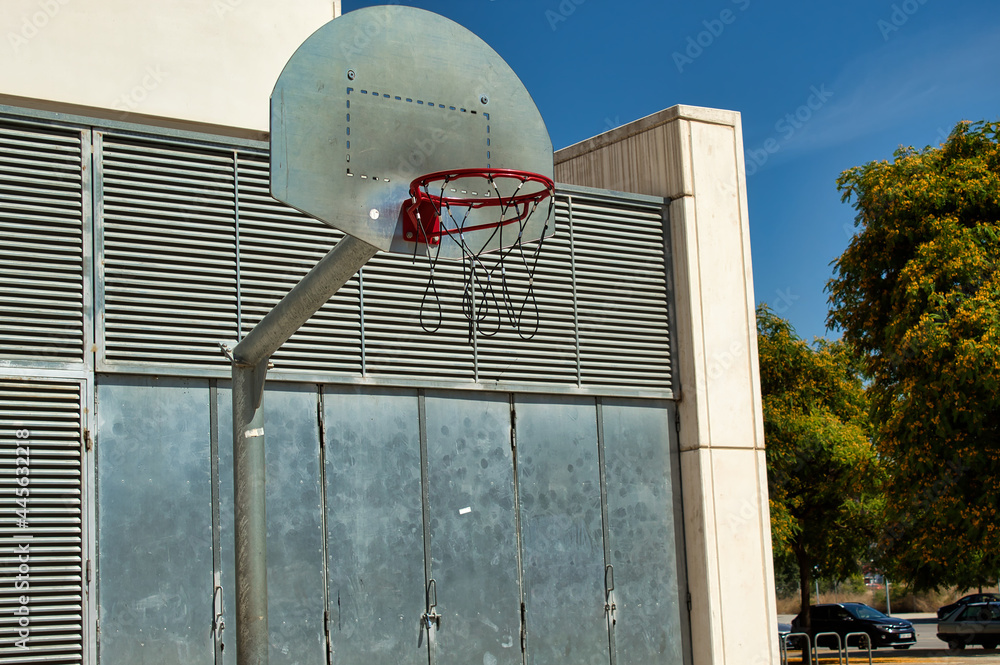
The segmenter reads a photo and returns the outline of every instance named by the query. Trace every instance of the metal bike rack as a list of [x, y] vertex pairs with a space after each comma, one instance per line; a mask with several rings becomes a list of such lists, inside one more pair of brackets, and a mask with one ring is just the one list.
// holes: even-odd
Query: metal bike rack
[[804, 648], [800, 650], [808, 654], [810, 665], [813, 663], [812, 654], [812, 649], [810, 639], [807, 633], [800, 632], [798, 633], [791, 633], [784, 635], [781, 639], [779, 644], [780, 660], [781, 665], [788, 665], [788, 659], [789, 641], [793, 638], [800, 640], [804, 640]]
[[836, 638], [837, 645], [838, 661], [839, 665], [844, 665], [844, 652], [843, 643], [839, 634], [834, 632], [825, 632], [815, 634], [815, 641], [812, 648], [812, 659], [814, 662], [818, 662], [818, 658], [819, 642], [821, 637], [832, 636]]
[[850, 638], [856, 636], [863, 638], [859, 643], [859, 649], [863, 643], [867, 651], [869, 665], [872, 665], [872, 639], [866, 632], [852, 632], [845, 635], [844, 642], [844, 647], [845, 665], [849, 665], [849, 655], [848, 650]]

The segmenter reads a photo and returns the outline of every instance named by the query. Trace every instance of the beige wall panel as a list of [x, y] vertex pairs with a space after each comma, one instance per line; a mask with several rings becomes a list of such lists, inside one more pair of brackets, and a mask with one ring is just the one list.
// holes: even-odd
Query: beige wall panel
[[690, 158], [682, 148], [687, 123], [684, 114], [692, 107], [673, 107], [620, 128], [558, 151], [555, 156], [556, 181], [579, 185], [674, 198], [691, 193], [690, 180]]
[[301, 42], [335, 15], [334, 0], [162, 0], [153, 3], [130, 0], [2, 0], [3, 43], [0, 47], [0, 94], [112, 110], [111, 118], [130, 120], [137, 114], [266, 131], [269, 123], [269, 95], [284, 64]]
[[677, 376], [680, 383], [678, 410], [682, 423], [692, 423], [691, 427], [682, 427], [679, 436], [679, 448], [684, 451], [711, 445], [707, 428], [697, 427], [693, 424], [709, 422], [707, 357], [704, 340], [701, 332], [704, 326], [702, 307], [696, 306], [697, 294], [701, 292], [701, 271], [699, 267], [699, 249], [696, 225], [684, 221], [696, 219], [695, 202], [692, 197], [682, 197], [671, 202], [669, 207], [670, 219], [671, 243], [674, 253], [674, 286], [678, 301], [675, 311], [675, 322], [676, 348], [685, 350], [676, 354]]
[[755, 374], [750, 367], [756, 364], [752, 282], [748, 280], [750, 256], [744, 229], [745, 212], [741, 205], [734, 128], [701, 123], [691, 123], [691, 153], [697, 156], [693, 163], [694, 202], [701, 289], [696, 293], [700, 298], [708, 389], [709, 433], [711, 445], [754, 447], [762, 442], [756, 441], [757, 421], [757, 405], [752, 397], [755, 393]]
[[[693, 665], [714, 665], [725, 663], [722, 647], [724, 642], [722, 591], [719, 585], [717, 535], [714, 521], [715, 509], [711, 451], [703, 448], [680, 452], [680, 458], [684, 505], [685, 539], [689, 591], [692, 597], [691, 621]], [[686, 479], [700, 479], [691, 483]]]
[[769, 518], [767, 512], [766, 464], [763, 451], [723, 449], [710, 450], [714, 491], [714, 515], [720, 551], [718, 572], [722, 606], [725, 610], [723, 640], [727, 663], [756, 664], [777, 662], [776, 631], [771, 630], [776, 613], [773, 585], [768, 582], [773, 576], [770, 542], [760, 535], [769, 532]]

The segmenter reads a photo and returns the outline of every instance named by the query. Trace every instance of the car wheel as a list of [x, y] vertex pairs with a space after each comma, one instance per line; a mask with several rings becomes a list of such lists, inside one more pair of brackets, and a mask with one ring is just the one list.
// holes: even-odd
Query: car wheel
[[999, 643], [996, 641], [984, 641], [982, 645], [984, 649], [988, 649], [991, 650], [996, 649]]
[[950, 650], [963, 650], [966, 646], [964, 642], [957, 640], [948, 640], [948, 646]]

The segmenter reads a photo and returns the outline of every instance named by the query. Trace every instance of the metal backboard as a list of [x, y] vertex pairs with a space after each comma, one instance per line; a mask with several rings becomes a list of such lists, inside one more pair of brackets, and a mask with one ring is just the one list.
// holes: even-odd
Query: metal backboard
[[[396, 5], [359, 9], [332, 20], [309, 37], [292, 56], [279, 77], [271, 97], [271, 189], [273, 197], [385, 251], [409, 254], [425, 250], [403, 239], [403, 209], [410, 199], [410, 182], [418, 176], [436, 171], [470, 168], [517, 169], [553, 177], [552, 143], [536, 106], [518, 77], [496, 52], [469, 30], [432, 12]], [[524, 242], [551, 234], [554, 225], [546, 219], [548, 210], [539, 209], [522, 232]], [[470, 210], [467, 227], [497, 221], [497, 207]], [[441, 242], [441, 258], [462, 258], [462, 251], [457, 243]], [[499, 235], [478, 231], [487, 250], [499, 248]], [[504, 245], [515, 241], [516, 233], [506, 233]], [[471, 238], [468, 244], [478, 249], [479, 238]]]

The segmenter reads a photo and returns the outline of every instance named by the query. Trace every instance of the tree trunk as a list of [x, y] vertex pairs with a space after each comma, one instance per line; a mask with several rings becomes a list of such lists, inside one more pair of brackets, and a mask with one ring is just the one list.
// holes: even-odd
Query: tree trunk
[[800, 628], [806, 633], [811, 626], [811, 619], [809, 610], [811, 603], [810, 595], [812, 586], [812, 563], [811, 559], [800, 545], [796, 544], [792, 548], [795, 554], [799, 569], [800, 591]]

